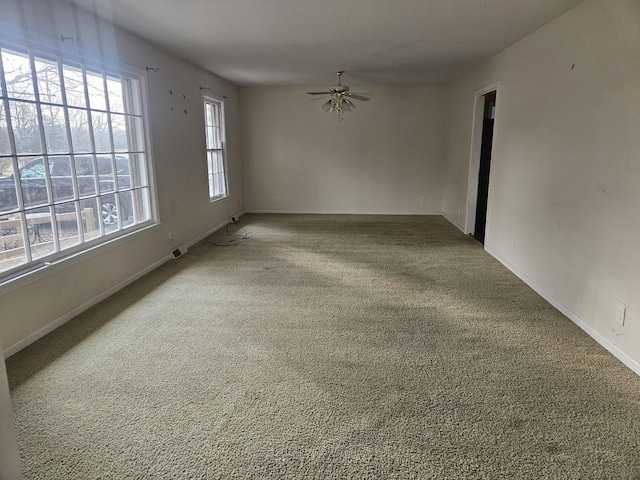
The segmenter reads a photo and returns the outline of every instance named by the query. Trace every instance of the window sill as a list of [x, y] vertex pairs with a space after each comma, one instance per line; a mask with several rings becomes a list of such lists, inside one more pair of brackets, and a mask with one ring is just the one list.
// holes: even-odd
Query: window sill
[[229, 199], [230, 198], [229, 195], [225, 195], [225, 196], [216, 197], [214, 198], [210, 198], [210, 205], [216, 204]]
[[85, 250], [51, 262], [44, 262], [22, 273], [10, 278], [4, 280], [0, 280], [0, 296], [16, 290], [70, 267], [119, 247], [133, 240], [159, 230], [160, 224], [156, 223], [117, 237], [109, 241], [101, 243]]

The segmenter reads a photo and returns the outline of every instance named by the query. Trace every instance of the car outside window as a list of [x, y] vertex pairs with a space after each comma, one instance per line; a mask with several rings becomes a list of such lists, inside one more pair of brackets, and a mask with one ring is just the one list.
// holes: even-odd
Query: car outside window
[[148, 156], [146, 145], [142, 99], [143, 76], [122, 67], [114, 68], [85, 64], [46, 52], [0, 41], [0, 283], [41, 265], [57, 261], [154, 223]]

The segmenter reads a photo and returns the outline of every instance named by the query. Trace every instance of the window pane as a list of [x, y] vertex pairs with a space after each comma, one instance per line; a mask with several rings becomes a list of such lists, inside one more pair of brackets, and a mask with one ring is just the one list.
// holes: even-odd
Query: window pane
[[222, 144], [220, 128], [218, 127], [212, 127], [213, 133], [213, 144], [212, 148], [217, 149], [222, 149]]
[[209, 196], [213, 197], [217, 194], [215, 193], [216, 189], [215, 186], [213, 170], [214, 158], [213, 159], [214, 152], [209, 151], [207, 154], [208, 174]]
[[80, 243], [80, 235], [76, 212], [77, 204], [73, 202], [55, 205], [57, 227], [60, 250], [67, 249]]
[[28, 211], [26, 213], [26, 220], [28, 232], [31, 254], [33, 259], [38, 259], [55, 252], [55, 245], [53, 240], [52, 217], [49, 207]]
[[134, 188], [148, 185], [148, 181], [145, 156], [144, 154], [129, 154], [130, 165], [131, 185]]
[[101, 155], [97, 157], [97, 161], [99, 177], [99, 189], [101, 193], [109, 192], [113, 192], [115, 188], [113, 161], [112, 157], [107, 155]]
[[222, 151], [213, 152], [215, 153], [215, 159], [214, 172], [217, 173], [223, 173], [223, 165], [222, 158], [223, 160]]
[[209, 149], [222, 149], [222, 141], [220, 123], [220, 111], [219, 106], [215, 104], [207, 103], [206, 106], [206, 147]]
[[59, 106], [42, 105], [42, 116], [45, 135], [45, 140], [48, 153], [65, 153], [69, 152], [67, 137], [66, 120], [64, 114], [64, 108]]
[[141, 109], [142, 101], [140, 95], [141, 90], [140, 87], [140, 82], [134, 78], [130, 78], [123, 82], [123, 88], [124, 98], [125, 112], [134, 115], [140, 116], [142, 113]]
[[116, 158], [116, 174], [118, 185], [118, 190], [125, 190], [131, 188], [131, 175], [130, 164], [128, 156], [118, 155]]
[[[1, 215], [10, 211], [16, 210], [18, 207], [13, 161], [11, 158], [0, 158], [0, 219]], [[0, 251], [2, 247], [0, 243]]]
[[74, 192], [70, 158], [67, 156], [62, 156], [60, 157], [50, 157], [49, 160], [50, 174], [53, 194], [55, 203], [56, 202], [73, 199], [75, 197]]
[[119, 114], [111, 114], [111, 121], [113, 136], [114, 145], [114, 149], [116, 152], [121, 151], [128, 151], [129, 149], [126, 127], [126, 116]]
[[126, 119], [127, 123], [129, 147], [130, 151], [144, 151], [145, 147], [144, 142], [144, 133], [142, 121], [141, 117], [128, 115], [127, 114]]
[[79, 196], [83, 197], [96, 194], [95, 170], [92, 156], [84, 155], [75, 157], [76, 171], [78, 190]]
[[209, 124], [207, 125], [213, 126], [217, 126], [218, 124], [218, 117], [219, 113], [218, 111], [217, 104], [211, 103], [209, 105], [210, 111], [209, 120]]
[[109, 128], [108, 115], [105, 113], [92, 111], [91, 116], [93, 128], [93, 132], [96, 152], [111, 152], [111, 144]]
[[12, 127], [16, 148], [17, 154], [42, 153], [42, 149], [37, 110], [35, 104], [18, 101], [9, 101], [9, 110], [12, 122]]
[[9, 98], [13, 98], [29, 100], [35, 100], [35, 94], [30, 63], [28, 55], [21, 53], [2, 50], [2, 60], [6, 82], [7, 93]]
[[132, 225], [134, 220], [133, 209], [132, 193], [133, 192], [129, 191], [119, 193], [120, 205], [120, 214], [123, 228]]
[[105, 233], [111, 232], [119, 228], [120, 214], [118, 200], [116, 194], [109, 194], [111, 195], [100, 196], [102, 220], [105, 229]]
[[68, 111], [69, 115], [70, 129], [73, 147], [73, 151], [78, 153], [85, 152], [92, 152], [90, 135], [89, 134], [89, 123], [87, 111], [85, 110], [73, 108], [69, 108]]
[[209, 183], [210, 197], [216, 197], [226, 195], [226, 191], [223, 166], [223, 157], [221, 151], [208, 151], [209, 175]]
[[44, 161], [42, 157], [34, 159], [23, 159], [19, 160], [20, 170], [20, 181], [21, 185], [23, 202], [25, 207], [29, 207], [47, 204], [48, 200], [47, 185], [46, 181]]
[[123, 113], [125, 112], [122, 85], [119, 78], [111, 76], [107, 76], [107, 91], [109, 103], [109, 111]]
[[96, 238], [100, 236], [100, 228], [101, 214], [96, 197], [80, 201], [81, 215], [83, 223], [84, 239], [87, 241]]
[[21, 223], [22, 213], [15, 213], [13, 214], [0, 216], [0, 272], [6, 271], [10, 269], [21, 265], [27, 262], [25, 247], [25, 235], [22, 229]]
[[206, 148], [209, 149], [213, 149], [215, 144], [214, 140], [214, 136], [213, 127], [211, 126], [207, 126], [206, 129]]
[[151, 212], [150, 193], [148, 188], [141, 189], [132, 191], [133, 213], [137, 222], [143, 222], [151, 219]]
[[207, 126], [211, 126], [213, 125], [213, 121], [212, 104], [208, 103], [205, 103], [205, 125]]
[[63, 104], [62, 92], [58, 67], [57, 63], [52, 61], [36, 58], [35, 63], [36, 73], [39, 95], [41, 101], [50, 103]]
[[6, 155], [11, 154], [11, 150], [9, 138], [7, 119], [5, 112], [4, 104], [0, 102], [0, 155]]
[[226, 191], [225, 182], [224, 176], [222, 172], [220, 172], [215, 174], [215, 178], [217, 182], [216, 187], [216, 189], [217, 195], [222, 196], [226, 195]]
[[86, 107], [85, 88], [81, 69], [67, 65], [63, 65], [63, 71], [64, 83], [67, 102], [68, 105], [75, 106]]
[[93, 110], [107, 110], [103, 78], [101, 73], [86, 71], [87, 90], [89, 98], [90, 108]]

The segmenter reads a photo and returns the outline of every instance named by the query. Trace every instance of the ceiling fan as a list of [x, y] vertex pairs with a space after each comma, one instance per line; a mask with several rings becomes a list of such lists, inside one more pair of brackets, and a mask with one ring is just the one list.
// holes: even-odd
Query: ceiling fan
[[323, 110], [327, 112], [334, 112], [341, 113], [345, 111], [350, 111], [356, 108], [352, 100], [368, 101], [370, 98], [361, 93], [357, 93], [351, 92], [348, 86], [341, 84], [341, 77], [345, 71], [337, 71], [336, 73], [338, 77], [338, 84], [327, 91], [317, 92], [306, 92], [311, 95], [329, 95], [330, 97], [322, 106]]

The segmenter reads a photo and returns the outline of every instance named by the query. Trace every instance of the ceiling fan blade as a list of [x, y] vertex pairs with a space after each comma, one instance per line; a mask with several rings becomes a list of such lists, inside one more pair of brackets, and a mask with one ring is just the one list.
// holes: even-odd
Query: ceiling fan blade
[[328, 88], [328, 91], [319, 91], [307, 92], [307, 94], [317, 96], [324, 96], [311, 99], [314, 100], [323, 99], [322, 109], [326, 112], [338, 112], [336, 113], [349, 112], [355, 109], [356, 105], [352, 100], [365, 101], [369, 101], [372, 94], [360, 92], [351, 92], [349, 86], [341, 84], [341, 77], [344, 72], [338, 70], [338, 85]]

